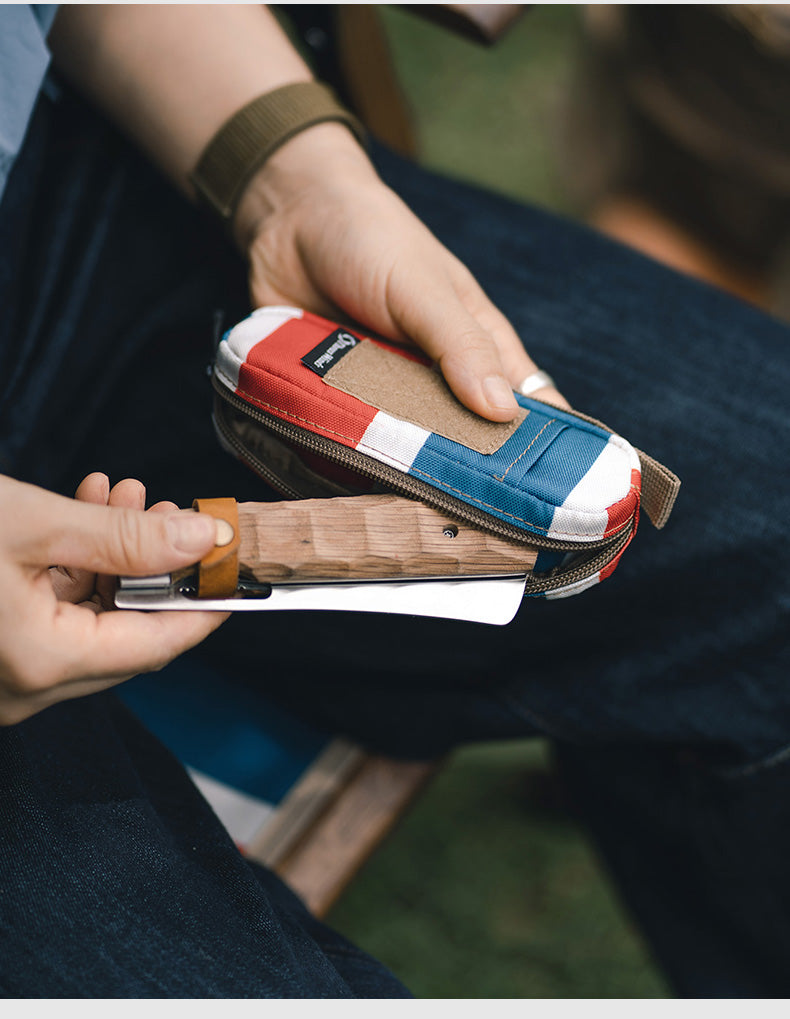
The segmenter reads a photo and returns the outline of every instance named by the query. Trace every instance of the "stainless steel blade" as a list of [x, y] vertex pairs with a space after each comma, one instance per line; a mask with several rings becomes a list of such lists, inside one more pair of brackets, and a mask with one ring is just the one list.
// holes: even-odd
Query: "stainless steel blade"
[[401, 582], [375, 582], [275, 585], [267, 597], [237, 597], [226, 599], [199, 599], [185, 595], [169, 586], [150, 586], [157, 581], [169, 581], [169, 577], [132, 579], [124, 577], [115, 597], [116, 608], [144, 610], [287, 611], [303, 610], [373, 612], [414, 615], [504, 625], [514, 618], [523, 597], [526, 575], [505, 577]]

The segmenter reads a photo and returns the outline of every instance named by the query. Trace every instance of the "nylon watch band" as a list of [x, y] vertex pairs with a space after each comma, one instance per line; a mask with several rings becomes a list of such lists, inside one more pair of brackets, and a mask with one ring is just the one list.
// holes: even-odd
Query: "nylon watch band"
[[198, 193], [224, 221], [232, 219], [244, 188], [250, 179], [274, 151], [296, 134], [320, 122], [337, 121], [346, 124], [359, 141], [364, 144], [364, 130], [358, 120], [341, 105], [330, 88], [320, 82], [308, 81], [289, 84], [263, 94], [244, 106], [221, 127], [204, 150], [190, 178]]

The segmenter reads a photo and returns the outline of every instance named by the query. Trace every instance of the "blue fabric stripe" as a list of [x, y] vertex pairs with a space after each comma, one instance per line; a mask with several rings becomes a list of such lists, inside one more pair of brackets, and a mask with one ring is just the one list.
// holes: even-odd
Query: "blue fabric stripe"
[[519, 487], [523, 486], [531, 490], [532, 486], [531, 481], [527, 476], [530, 470], [548, 449], [561, 433], [568, 430], [568, 426], [561, 422], [548, 418], [534, 438], [521, 435], [521, 428], [514, 437], [518, 444], [512, 456], [508, 456], [508, 464], [503, 472], [497, 472], [505, 483], [513, 487]]
[[409, 474], [479, 509], [536, 534], [545, 534], [551, 525], [555, 508], [561, 505], [595, 461], [608, 441], [609, 435], [603, 429], [579, 420], [564, 412], [528, 398], [517, 397], [519, 403], [530, 412], [514, 434], [497, 452], [485, 455], [434, 433], [429, 437], [412, 464]]
[[[497, 453], [487, 457], [438, 435], [432, 434], [415, 459], [408, 473], [413, 476], [467, 503], [472, 507], [483, 510], [507, 522], [543, 534], [550, 526], [555, 508], [528, 493], [511, 487], [495, 477]], [[508, 462], [500, 460], [499, 469], [504, 471]]]
[[550, 447], [531, 468], [523, 481], [535, 496], [557, 506], [562, 505], [569, 494], [590, 469], [608, 443], [608, 435], [604, 438], [584, 431], [567, 429], [558, 435]]
[[545, 417], [553, 418], [570, 426], [575, 430], [582, 431], [608, 439], [609, 433], [604, 429], [592, 423], [578, 418], [562, 409], [553, 407], [543, 403], [518, 394], [514, 394], [519, 405]]
[[330, 736], [285, 711], [254, 689], [210, 667], [195, 656], [180, 657], [159, 674], [137, 677], [118, 688], [119, 695], [147, 726], [183, 763], [231, 787], [274, 805], [278, 804], [330, 740]]

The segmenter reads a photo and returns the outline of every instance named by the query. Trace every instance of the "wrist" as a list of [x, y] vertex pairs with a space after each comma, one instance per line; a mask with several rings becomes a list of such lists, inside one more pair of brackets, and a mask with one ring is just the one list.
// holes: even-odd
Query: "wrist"
[[325, 84], [310, 80], [291, 82], [260, 95], [246, 104], [223, 124], [206, 146], [190, 176], [195, 191], [214, 212], [230, 226], [235, 216], [241, 196], [255, 173], [292, 139], [316, 126], [328, 123], [341, 123], [362, 142], [365, 132], [356, 118], [340, 104], [331, 89]]
[[249, 180], [241, 194], [231, 225], [233, 236], [242, 251], [246, 251], [268, 218], [295, 203], [317, 193], [328, 193], [345, 186], [359, 187], [378, 181], [378, 176], [360, 143], [344, 124], [327, 122], [312, 126], [294, 136], [274, 153]]

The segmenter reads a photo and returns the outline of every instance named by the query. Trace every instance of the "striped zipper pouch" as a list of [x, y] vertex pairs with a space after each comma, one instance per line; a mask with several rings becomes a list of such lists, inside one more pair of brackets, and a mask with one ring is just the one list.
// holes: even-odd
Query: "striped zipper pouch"
[[223, 336], [214, 364], [215, 424], [222, 443], [287, 497], [299, 499], [385, 490], [415, 498], [475, 526], [540, 552], [525, 589], [528, 596], [560, 597], [579, 592], [610, 576], [636, 530], [642, 505], [656, 527], [665, 526], [680, 484], [673, 474], [596, 420], [517, 394], [519, 414], [505, 424], [484, 421], [459, 403], [435, 367], [417, 349], [379, 339], [293, 307], [262, 307]]

